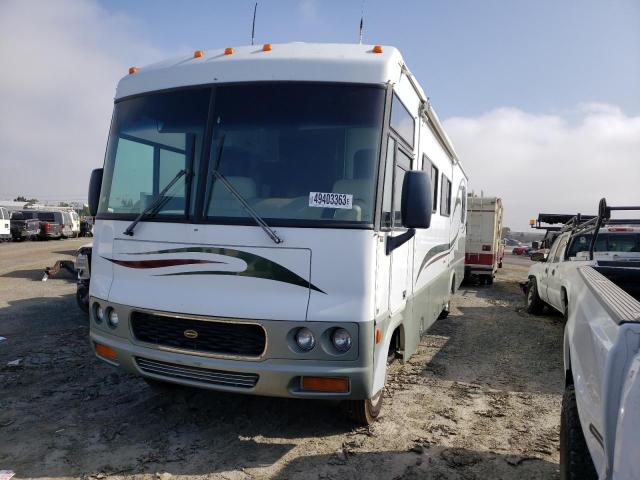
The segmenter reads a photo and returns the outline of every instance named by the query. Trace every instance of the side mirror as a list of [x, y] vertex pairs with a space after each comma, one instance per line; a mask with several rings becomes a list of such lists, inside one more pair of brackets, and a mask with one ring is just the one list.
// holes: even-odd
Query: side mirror
[[103, 169], [101, 168], [99, 169], [94, 169], [91, 174], [89, 186], [88, 197], [88, 202], [90, 215], [95, 217], [97, 213], [98, 209], [99, 202], [101, 190], [102, 181], [103, 177]]
[[411, 228], [429, 228], [431, 219], [432, 209], [432, 195], [429, 175], [423, 171], [408, 171], [405, 175], [402, 188], [401, 207], [401, 215], [403, 227]]
[[531, 260], [537, 262], [546, 262], [546, 256], [544, 252], [536, 252], [531, 255]]

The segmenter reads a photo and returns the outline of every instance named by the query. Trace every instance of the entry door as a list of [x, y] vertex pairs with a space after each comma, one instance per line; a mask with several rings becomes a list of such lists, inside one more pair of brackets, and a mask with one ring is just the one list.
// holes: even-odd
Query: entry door
[[[391, 174], [392, 178], [391, 187], [391, 192], [386, 191], [385, 196], [392, 193], [390, 221], [391, 229], [389, 236], [399, 236], [408, 230], [402, 226], [401, 215], [401, 197], [403, 181], [406, 173], [411, 167], [411, 157], [397, 141], [389, 137], [389, 149], [387, 159], [387, 175]], [[413, 243], [410, 241], [397, 248], [391, 253], [390, 302], [391, 315], [405, 308], [407, 298], [411, 291], [410, 284], [412, 276], [409, 271], [410, 265], [409, 260]], [[390, 155], [393, 151], [393, 169], [390, 168]], [[385, 180], [385, 188], [389, 185]]]

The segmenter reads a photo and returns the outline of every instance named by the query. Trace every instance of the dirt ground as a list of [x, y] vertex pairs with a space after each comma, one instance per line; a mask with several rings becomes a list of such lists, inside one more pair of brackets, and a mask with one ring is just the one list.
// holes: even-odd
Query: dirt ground
[[[98, 479], [122, 477], [167, 480], [173, 477], [236, 479], [337, 479], [360, 478], [407, 479], [558, 479], [559, 410], [563, 385], [562, 364], [562, 322], [559, 316], [532, 317], [521, 310], [523, 297], [516, 283], [525, 277], [528, 261], [510, 257], [492, 286], [464, 286], [455, 297], [455, 307], [448, 319], [437, 322], [424, 338], [416, 355], [406, 364], [394, 364], [389, 376], [385, 402], [379, 421], [369, 429], [347, 424], [333, 403], [253, 397], [188, 390], [166, 395], [153, 392], [141, 379], [121, 373], [95, 359], [89, 346], [87, 321], [75, 304], [73, 278], [66, 273], [42, 283], [42, 269], [75, 250], [84, 240], [0, 245], [0, 335], [8, 338], [0, 343], [0, 469], [14, 469], [17, 478], [36, 477]], [[7, 364], [19, 359], [17, 367]]]

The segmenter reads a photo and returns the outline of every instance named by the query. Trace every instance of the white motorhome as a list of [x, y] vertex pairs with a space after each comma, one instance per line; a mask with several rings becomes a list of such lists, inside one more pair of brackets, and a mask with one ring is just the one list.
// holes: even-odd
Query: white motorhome
[[471, 195], [468, 199], [467, 228], [465, 255], [465, 276], [470, 277], [474, 276], [479, 278], [481, 283], [492, 284], [498, 268], [502, 267], [502, 262], [504, 255], [504, 244], [501, 239], [502, 229], [503, 208], [501, 199], [497, 197], [488, 197]]
[[407, 358], [415, 351], [423, 332], [448, 308], [450, 298], [464, 277], [466, 177], [452, 146], [421, 87], [406, 66], [398, 50], [389, 46], [291, 43], [203, 51], [131, 71], [118, 85], [104, 168], [92, 172], [89, 207], [96, 216], [90, 287], [91, 338], [98, 358], [147, 379], [247, 394], [346, 400], [352, 419], [372, 423], [380, 409], [389, 354]]
[[10, 221], [10, 214], [8, 210], [4, 207], [0, 207], [0, 242], [9, 241], [11, 240]]

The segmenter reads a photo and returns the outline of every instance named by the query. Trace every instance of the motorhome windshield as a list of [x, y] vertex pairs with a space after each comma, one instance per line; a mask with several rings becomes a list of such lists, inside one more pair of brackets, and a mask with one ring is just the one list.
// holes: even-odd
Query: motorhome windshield
[[[107, 152], [99, 213], [102, 218], [132, 219], [146, 208], [181, 169], [192, 172], [165, 194], [169, 197], [152, 221], [171, 219], [177, 221], [197, 218], [210, 223], [254, 224], [254, 220], [238, 200], [217, 178], [213, 171], [218, 171], [269, 225], [367, 225], [373, 222], [376, 177], [384, 108], [385, 89], [377, 86], [283, 82], [259, 82], [152, 94], [117, 102]], [[224, 137], [224, 149], [217, 148]], [[206, 125], [212, 129], [207, 136]]]

